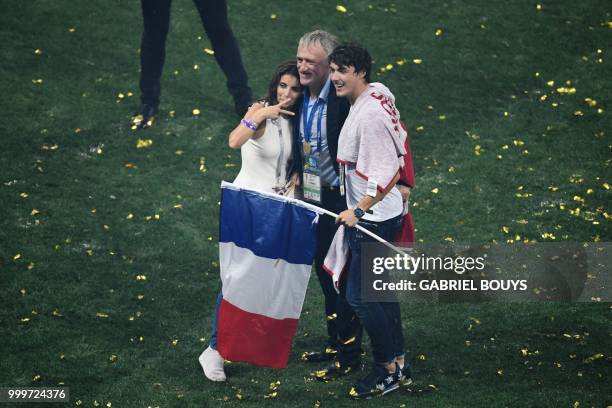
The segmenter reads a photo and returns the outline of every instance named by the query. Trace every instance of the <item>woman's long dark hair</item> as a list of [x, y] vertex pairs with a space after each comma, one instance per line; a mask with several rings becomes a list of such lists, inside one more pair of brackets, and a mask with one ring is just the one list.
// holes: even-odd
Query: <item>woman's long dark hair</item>
[[[275, 71], [269, 84], [267, 93], [264, 99], [267, 102], [271, 105], [275, 105], [278, 103], [277, 96], [277, 88], [283, 75], [289, 74], [297, 78], [299, 84], [299, 75], [296, 60], [294, 59], [292, 60], [288, 60], [278, 65]], [[299, 109], [299, 103], [301, 100], [301, 96], [296, 102], [290, 109], [292, 111], [297, 113]]]

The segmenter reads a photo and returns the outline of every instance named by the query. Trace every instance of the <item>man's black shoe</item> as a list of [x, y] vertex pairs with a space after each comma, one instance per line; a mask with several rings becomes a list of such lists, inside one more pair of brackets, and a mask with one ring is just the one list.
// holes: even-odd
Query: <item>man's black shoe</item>
[[132, 130], [144, 129], [152, 126], [156, 115], [158, 114], [158, 107], [146, 104], [142, 104], [140, 110], [133, 115], [130, 122]]
[[368, 399], [374, 396], [381, 396], [386, 394], [399, 388], [400, 375], [400, 369], [396, 362], [396, 371], [393, 373], [389, 373], [385, 367], [376, 363], [371, 373], [362, 380], [356, 383], [349, 392], [349, 396], [354, 399]]
[[323, 382], [327, 382], [335, 380], [359, 369], [361, 364], [360, 365], [360, 361], [357, 361], [349, 363], [343, 363], [343, 364], [336, 360], [331, 364], [324, 369], [315, 371], [311, 375], [318, 380]]
[[318, 363], [333, 360], [337, 353], [337, 349], [327, 346], [324, 350], [320, 351], [308, 352], [304, 352], [301, 357], [302, 360], [308, 362], [314, 362]]

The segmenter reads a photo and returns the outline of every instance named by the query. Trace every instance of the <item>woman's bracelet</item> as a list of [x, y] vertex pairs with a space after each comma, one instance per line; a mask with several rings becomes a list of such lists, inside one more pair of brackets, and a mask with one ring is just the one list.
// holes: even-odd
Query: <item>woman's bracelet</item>
[[254, 131], [256, 131], [258, 127], [258, 125], [256, 122], [244, 119], [242, 119], [241, 122], [243, 125], [250, 129]]

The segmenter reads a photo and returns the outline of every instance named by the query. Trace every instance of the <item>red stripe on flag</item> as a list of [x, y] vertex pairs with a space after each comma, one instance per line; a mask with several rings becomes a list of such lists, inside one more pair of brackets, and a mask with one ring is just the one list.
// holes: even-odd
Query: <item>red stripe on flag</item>
[[298, 319], [286, 319], [280, 320], [245, 311], [235, 306], [223, 299], [219, 308], [217, 349], [224, 359], [249, 363], [262, 367], [285, 368], [287, 364], [293, 339], [298, 323]]

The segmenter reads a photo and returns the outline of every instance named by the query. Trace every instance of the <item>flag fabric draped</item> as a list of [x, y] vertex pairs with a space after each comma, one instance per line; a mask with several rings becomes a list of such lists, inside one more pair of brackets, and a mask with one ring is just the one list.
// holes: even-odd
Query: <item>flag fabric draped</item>
[[287, 364], [293, 339], [304, 300], [316, 247], [316, 229], [319, 215], [296, 201], [279, 196], [240, 188], [230, 183], [222, 182], [219, 249], [223, 299], [219, 307], [217, 349], [226, 360], [245, 362], [265, 367], [284, 368]]

